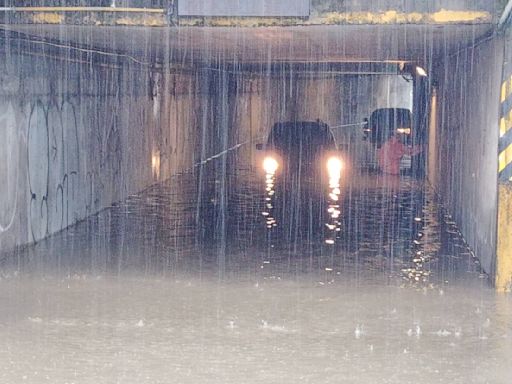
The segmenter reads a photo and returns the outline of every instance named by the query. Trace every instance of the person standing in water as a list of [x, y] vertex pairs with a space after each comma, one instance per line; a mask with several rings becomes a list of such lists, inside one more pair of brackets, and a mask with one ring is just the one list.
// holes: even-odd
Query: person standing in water
[[420, 153], [422, 150], [422, 146], [410, 146], [404, 145], [399, 134], [395, 133], [378, 149], [377, 154], [378, 165], [382, 173], [394, 175], [400, 175], [400, 164], [401, 158], [405, 155], [413, 156]]

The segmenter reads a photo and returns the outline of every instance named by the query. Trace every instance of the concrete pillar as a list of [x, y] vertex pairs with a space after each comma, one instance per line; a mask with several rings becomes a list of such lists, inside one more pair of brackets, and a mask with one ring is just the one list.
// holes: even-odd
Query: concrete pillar
[[512, 49], [509, 47], [512, 40], [512, 34], [510, 31], [506, 37], [503, 73], [500, 100], [499, 146], [498, 163], [499, 180], [498, 191], [498, 220], [496, 274], [496, 287], [498, 291], [506, 291], [510, 292], [512, 289]]
[[496, 273], [496, 289], [500, 292], [508, 292], [512, 291], [512, 183], [506, 184], [500, 183], [499, 187], [498, 208], [498, 235], [497, 250]]

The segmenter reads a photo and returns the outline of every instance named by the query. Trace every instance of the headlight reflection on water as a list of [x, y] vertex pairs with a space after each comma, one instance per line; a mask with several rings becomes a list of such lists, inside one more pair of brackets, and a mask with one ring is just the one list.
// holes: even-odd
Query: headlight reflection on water
[[[334, 244], [341, 230], [341, 223], [340, 219], [341, 213], [339, 202], [341, 193], [341, 177], [344, 166], [343, 160], [337, 157], [333, 156], [328, 159], [326, 163], [329, 180], [328, 203], [327, 211], [329, 216], [328, 222], [326, 223], [327, 233], [325, 240], [325, 244]], [[262, 214], [265, 217], [267, 230], [277, 226], [277, 222], [273, 211], [274, 207], [273, 203], [275, 191], [275, 179], [276, 173], [279, 167], [279, 163], [274, 157], [268, 156], [264, 159], [262, 166], [265, 172], [265, 208]]]
[[341, 229], [341, 223], [340, 218], [341, 212], [339, 203], [339, 199], [341, 192], [340, 184], [342, 171], [344, 166], [343, 161], [337, 157], [332, 156], [328, 159], [326, 164], [329, 180], [329, 187], [328, 202], [329, 200], [327, 211], [329, 215], [329, 220], [326, 224], [327, 232], [325, 242], [327, 244], [335, 244], [337, 238]]
[[266, 223], [267, 229], [277, 226], [277, 222], [272, 213], [273, 209], [273, 197], [275, 193], [274, 187], [275, 185], [275, 174], [279, 166], [278, 161], [272, 157], [269, 156], [264, 159], [263, 164], [263, 168], [266, 174], [265, 179], [265, 189], [266, 193], [265, 202], [265, 210], [261, 213], [266, 219]]

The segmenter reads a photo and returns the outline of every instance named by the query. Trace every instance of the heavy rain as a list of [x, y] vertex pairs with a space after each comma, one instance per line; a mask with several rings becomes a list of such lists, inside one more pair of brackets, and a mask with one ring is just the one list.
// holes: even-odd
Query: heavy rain
[[508, 383], [512, 382], [512, 108], [511, 3], [506, 1], [442, 0], [424, 2], [389, 0], [235, 0], [68, 0], [0, 0], [0, 383]]

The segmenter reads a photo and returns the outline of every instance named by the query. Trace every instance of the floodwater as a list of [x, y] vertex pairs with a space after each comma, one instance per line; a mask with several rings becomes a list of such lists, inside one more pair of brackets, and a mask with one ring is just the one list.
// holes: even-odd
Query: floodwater
[[184, 174], [156, 185], [60, 233], [2, 259], [0, 281], [0, 383], [480, 383], [511, 383], [512, 375], [512, 302], [505, 296], [496, 295], [454, 223], [425, 183], [407, 176], [391, 178], [369, 173], [359, 175], [341, 191], [339, 229], [333, 245], [322, 233], [299, 235], [284, 243], [265, 215], [265, 179], [242, 170], [226, 175], [228, 188], [221, 191], [218, 180], [206, 178], [199, 181], [195, 173]]

